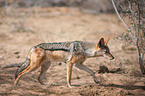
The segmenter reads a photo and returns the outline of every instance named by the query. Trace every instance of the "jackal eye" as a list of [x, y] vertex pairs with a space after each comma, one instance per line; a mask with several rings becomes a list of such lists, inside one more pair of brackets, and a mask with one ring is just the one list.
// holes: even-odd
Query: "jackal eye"
[[108, 53], [108, 51], [104, 51], [104, 53]]

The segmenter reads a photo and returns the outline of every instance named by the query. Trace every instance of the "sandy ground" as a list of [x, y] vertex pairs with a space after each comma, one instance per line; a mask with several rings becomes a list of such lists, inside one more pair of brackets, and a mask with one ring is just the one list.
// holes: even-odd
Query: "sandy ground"
[[[1, 16], [0, 25], [0, 65], [22, 62], [26, 59], [29, 49], [33, 46], [43, 42], [71, 41], [77, 40], [95, 42], [97, 43], [101, 37], [107, 38], [109, 35], [111, 38], [108, 44], [111, 51], [115, 58], [115, 60], [108, 60], [104, 58], [92, 58], [87, 60], [84, 64], [96, 72], [96, 76], [101, 83], [100, 85], [95, 84], [92, 77], [88, 73], [81, 71], [74, 67], [73, 69], [72, 84], [76, 88], [68, 88], [66, 81], [66, 63], [59, 64], [55, 62], [48, 71], [46, 75], [45, 80], [46, 85], [40, 85], [37, 80], [39, 69], [34, 72], [27, 74], [21, 78], [19, 84], [16, 86], [13, 85], [14, 81], [14, 74], [17, 68], [0, 69], [0, 95], [3, 96], [48, 96], [46, 95], [55, 96], [109, 96], [145, 96], [145, 77], [140, 74], [139, 66], [137, 63], [136, 50], [125, 50], [127, 51], [122, 50], [122, 46], [126, 46], [124, 42], [116, 39], [113, 39], [116, 35], [126, 31], [126, 30], [122, 23], [115, 14], [107, 14], [93, 15], [89, 14], [81, 13], [76, 9], [72, 8], [60, 8], [51, 8], [43, 9], [35, 8], [31, 10], [27, 10], [21, 9], [11, 12], [9, 16]], [[120, 71], [114, 73], [110, 73], [98, 74], [99, 66], [106, 65], [110, 70], [114, 68], [120, 68]], [[129, 45], [130, 49], [135, 49], [135, 46], [130, 46]], [[2, 11], [0, 15], [3, 15]], [[17, 15], [14, 13], [17, 12]]]

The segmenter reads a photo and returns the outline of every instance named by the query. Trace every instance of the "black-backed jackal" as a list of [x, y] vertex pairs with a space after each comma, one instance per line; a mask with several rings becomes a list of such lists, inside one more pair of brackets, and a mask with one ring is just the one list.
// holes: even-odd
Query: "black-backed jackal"
[[[101, 56], [107, 58], [111, 60], [114, 59], [113, 55], [111, 54], [107, 44], [110, 38], [104, 40], [104, 38], [101, 38], [97, 44], [93, 43], [80, 41], [68, 42], [60, 42], [46, 43], [42, 43], [31, 48], [31, 49], [28, 54], [28, 56], [25, 62], [17, 64], [18, 65], [14, 64], [14, 66], [19, 66], [15, 74], [15, 80], [14, 84], [17, 84], [21, 76], [34, 70], [41, 66], [41, 70], [38, 80], [41, 84], [44, 84], [43, 79], [45, 75], [51, 64], [51, 62], [55, 61], [56, 62], [67, 62], [67, 82], [69, 87], [72, 87], [71, 84], [72, 68], [75, 63], [75, 65], [76, 67], [89, 73], [93, 78], [96, 83], [98, 83], [98, 81], [96, 77], [94, 72], [83, 64], [84, 61], [88, 58], [95, 57], [99, 57]], [[12, 66], [10, 65], [5, 65], [1, 67], [4, 68]]]

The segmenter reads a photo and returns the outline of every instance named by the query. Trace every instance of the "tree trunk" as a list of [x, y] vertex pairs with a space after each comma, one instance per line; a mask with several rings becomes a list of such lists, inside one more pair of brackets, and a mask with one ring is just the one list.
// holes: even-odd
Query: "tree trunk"
[[[141, 53], [139, 49], [139, 46], [137, 44], [137, 49], [138, 57], [138, 61], [140, 68], [142, 74], [145, 75], [145, 71], [144, 62], [143, 60], [144, 56], [141, 56]], [[143, 55], [143, 54], [142, 53], [142, 55]]]

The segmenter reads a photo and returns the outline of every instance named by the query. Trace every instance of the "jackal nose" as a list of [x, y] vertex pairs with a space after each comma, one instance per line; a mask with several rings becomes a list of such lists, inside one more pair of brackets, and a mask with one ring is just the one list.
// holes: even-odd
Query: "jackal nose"
[[114, 59], [114, 57], [111, 58]]

